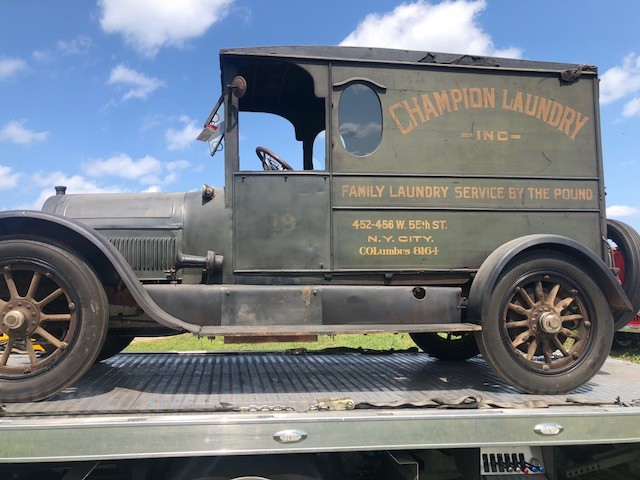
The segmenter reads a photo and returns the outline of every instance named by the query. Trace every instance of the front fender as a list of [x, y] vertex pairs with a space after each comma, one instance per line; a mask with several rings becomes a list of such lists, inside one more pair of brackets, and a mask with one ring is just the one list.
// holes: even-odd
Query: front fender
[[479, 323], [485, 319], [490, 296], [499, 278], [509, 263], [522, 253], [534, 250], [554, 250], [576, 259], [576, 261], [586, 267], [607, 298], [611, 309], [618, 311], [631, 311], [633, 308], [620, 283], [611, 270], [595, 253], [577, 241], [564, 236], [548, 234], [536, 234], [522, 237], [512, 240], [504, 244], [490, 254], [483, 263], [474, 278], [469, 295], [469, 300], [467, 314], [469, 321]]
[[194, 326], [184, 322], [170, 315], [159, 307], [148, 294], [123, 256], [105, 237], [92, 228], [81, 222], [72, 218], [38, 211], [23, 210], [0, 212], [0, 239], [9, 237], [14, 238], [39, 238], [54, 243], [60, 247], [79, 253], [96, 271], [100, 277], [104, 279], [105, 269], [112, 269], [122, 280], [141, 309], [159, 323], [170, 328], [182, 330], [194, 331]]

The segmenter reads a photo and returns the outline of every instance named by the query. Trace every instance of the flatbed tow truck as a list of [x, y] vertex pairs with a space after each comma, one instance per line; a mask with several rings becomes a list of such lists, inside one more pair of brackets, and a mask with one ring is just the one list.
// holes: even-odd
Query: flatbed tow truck
[[[569, 478], [623, 464], [627, 470], [640, 465], [640, 381], [640, 365], [611, 358], [590, 382], [567, 395], [521, 394], [494, 375], [480, 356], [466, 361], [441, 362], [419, 351], [384, 352], [360, 350], [297, 351], [237, 353], [124, 353], [97, 364], [74, 386], [43, 402], [4, 404], [0, 420], [0, 457], [2, 478], [111, 479], [202, 479], [261, 478], [276, 479], [363, 478], [378, 479]], [[584, 453], [588, 445], [598, 446]]]

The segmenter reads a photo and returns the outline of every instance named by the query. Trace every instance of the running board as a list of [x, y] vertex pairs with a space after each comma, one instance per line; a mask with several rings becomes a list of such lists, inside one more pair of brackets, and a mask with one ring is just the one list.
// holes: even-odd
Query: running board
[[474, 331], [479, 328], [474, 325], [461, 326], [463, 304], [460, 287], [334, 285], [205, 285], [165, 284], [161, 285], [148, 285], [144, 287], [152, 298], [165, 312], [187, 324], [186, 329], [201, 335], [256, 335], [279, 334], [302, 335], [348, 333], [451, 331]]

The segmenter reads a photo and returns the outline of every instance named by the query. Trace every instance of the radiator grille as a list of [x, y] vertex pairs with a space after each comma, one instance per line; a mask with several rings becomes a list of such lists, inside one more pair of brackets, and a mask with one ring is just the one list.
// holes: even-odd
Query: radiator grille
[[134, 270], [141, 271], [163, 271], [173, 268], [177, 254], [175, 237], [109, 237], [109, 241], [119, 250]]

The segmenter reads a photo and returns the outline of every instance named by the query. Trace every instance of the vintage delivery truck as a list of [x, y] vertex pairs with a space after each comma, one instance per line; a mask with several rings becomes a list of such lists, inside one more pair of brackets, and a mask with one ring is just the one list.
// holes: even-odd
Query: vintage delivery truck
[[[358, 332], [409, 332], [422, 349], [442, 358], [468, 358], [479, 352], [500, 377], [521, 391], [543, 394], [569, 392], [586, 382], [600, 369], [610, 350], [614, 329], [625, 325], [640, 307], [638, 280], [619, 283], [608, 237], [624, 250], [626, 277], [638, 278], [639, 235], [626, 225], [606, 220], [596, 68], [591, 66], [382, 49], [335, 47], [263, 47], [223, 50], [220, 55], [222, 93], [199, 138], [211, 141], [212, 154], [223, 147], [225, 186], [182, 193], [71, 195], [61, 188], [38, 210], [0, 213], [0, 326], [6, 339], [0, 358], [0, 401], [13, 402], [45, 398], [75, 381], [99, 358], [106, 358], [124, 348], [134, 335], [189, 331], [201, 336], [243, 337], [250, 340]], [[244, 112], [275, 114], [290, 121], [302, 146], [300, 160], [284, 159], [263, 145], [256, 148], [258, 159], [239, 156]]]

